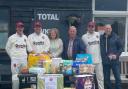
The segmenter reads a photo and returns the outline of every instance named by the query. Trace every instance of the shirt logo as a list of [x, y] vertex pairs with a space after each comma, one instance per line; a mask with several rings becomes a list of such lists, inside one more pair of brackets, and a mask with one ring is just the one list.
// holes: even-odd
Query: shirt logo
[[44, 45], [44, 42], [40, 41], [41, 42], [35, 42], [34, 40], [33, 45]]
[[26, 42], [26, 39], [24, 39], [24, 42]]
[[95, 45], [101, 43], [98, 41], [94, 41], [92, 42], [88, 42], [89, 45]]
[[98, 34], [97, 36], [96, 34], [96, 38], [99, 38]]
[[23, 44], [24, 45], [15, 44], [15, 47], [18, 48], [25, 48], [27, 46]]
[[42, 35], [42, 39], [45, 39], [44, 35], [43, 37]]

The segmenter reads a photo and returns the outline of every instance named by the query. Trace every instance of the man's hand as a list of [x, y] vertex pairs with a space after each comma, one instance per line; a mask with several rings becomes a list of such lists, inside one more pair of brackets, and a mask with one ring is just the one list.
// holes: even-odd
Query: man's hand
[[111, 54], [108, 56], [110, 60], [114, 60], [117, 59], [117, 55], [113, 54]]
[[112, 59], [112, 54], [111, 54], [108, 56], [111, 61]]
[[117, 57], [114, 53], [112, 56], [112, 59], [117, 59]]
[[34, 54], [35, 53], [33, 49], [31, 52], [28, 53]]

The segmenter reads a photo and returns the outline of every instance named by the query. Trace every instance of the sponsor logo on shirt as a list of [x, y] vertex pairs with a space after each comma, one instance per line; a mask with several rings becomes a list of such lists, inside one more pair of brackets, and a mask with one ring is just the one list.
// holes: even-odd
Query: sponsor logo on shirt
[[35, 42], [34, 40], [33, 45], [44, 45], [44, 42], [40, 41], [41, 42]]
[[15, 47], [18, 48], [25, 48], [27, 46], [23, 44], [22, 45], [16, 44], [15, 44]]
[[45, 39], [44, 35], [43, 37], [42, 35], [42, 39]]
[[26, 42], [26, 39], [24, 39], [24, 42]]
[[98, 34], [97, 36], [96, 34], [96, 38], [99, 38]]
[[98, 41], [91, 41], [93, 42], [88, 42], [89, 45], [95, 45], [101, 43]]

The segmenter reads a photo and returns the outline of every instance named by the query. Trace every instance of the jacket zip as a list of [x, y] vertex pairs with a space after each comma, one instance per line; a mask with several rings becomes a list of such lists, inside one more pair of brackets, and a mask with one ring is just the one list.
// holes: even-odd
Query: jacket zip
[[107, 47], [108, 49], [107, 44], [107, 36], [106, 39], [106, 54], [107, 52]]

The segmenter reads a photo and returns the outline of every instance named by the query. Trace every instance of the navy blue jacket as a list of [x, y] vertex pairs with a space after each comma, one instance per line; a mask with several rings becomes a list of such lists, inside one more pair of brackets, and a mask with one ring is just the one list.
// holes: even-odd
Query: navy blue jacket
[[[108, 56], [110, 54], [116, 54], [117, 58], [117, 59], [113, 61], [119, 62], [119, 57], [121, 53], [123, 50], [123, 48], [121, 40], [119, 37], [120, 36], [116, 36], [118, 35], [112, 32], [110, 36], [108, 36], [108, 38], [105, 37], [105, 33], [104, 35], [101, 35], [100, 40], [100, 45], [101, 49], [100, 47], [101, 51], [101, 55], [103, 64], [110, 63], [111, 62]], [[106, 41], [107, 39], [107, 44], [106, 45]], [[107, 50], [106, 48], [107, 45]]]
[[[85, 51], [86, 49], [84, 44], [81, 38], [77, 37], [74, 39], [72, 51], [72, 57], [74, 61], [76, 58], [76, 54], [83, 53], [87, 53]], [[67, 50], [68, 50], [69, 38], [68, 40], [64, 42], [64, 47], [63, 54], [62, 55], [63, 59], [68, 59]]]

